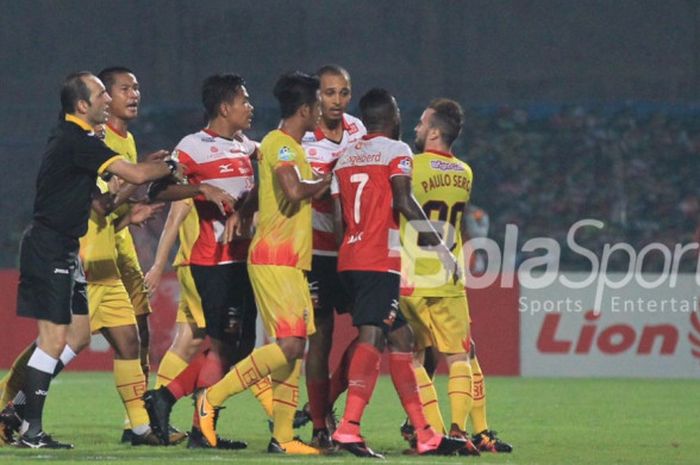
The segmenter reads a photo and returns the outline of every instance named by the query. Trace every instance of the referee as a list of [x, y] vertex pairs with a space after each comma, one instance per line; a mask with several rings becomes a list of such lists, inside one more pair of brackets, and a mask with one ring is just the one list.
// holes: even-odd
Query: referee
[[86, 315], [88, 311], [85, 279], [78, 260], [79, 238], [85, 234], [97, 176], [112, 173], [133, 184], [140, 184], [172, 175], [181, 176], [181, 169], [175, 161], [171, 160], [131, 164], [110, 149], [95, 135], [94, 127], [107, 121], [110, 97], [101, 81], [91, 73], [83, 71], [71, 74], [64, 80], [61, 91], [61, 118], [51, 135], [38, 173], [32, 223], [25, 231], [20, 246], [20, 276], [18, 290], [17, 315], [37, 319], [39, 333], [36, 347], [27, 364], [27, 374], [23, 390], [27, 396], [24, 419], [20, 428], [19, 446], [31, 448], [73, 448], [71, 444], [59, 443], [44, 432], [42, 426], [42, 411], [51, 380], [63, 367], [60, 358], [65, 348], [72, 313]]

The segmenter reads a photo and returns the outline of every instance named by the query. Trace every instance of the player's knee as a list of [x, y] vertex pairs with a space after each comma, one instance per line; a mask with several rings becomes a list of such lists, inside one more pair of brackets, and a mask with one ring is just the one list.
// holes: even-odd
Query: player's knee
[[401, 352], [414, 352], [414, 337], [409, 325], [404, 325], [399, 328], [391, 332], [387, 335], [392, 351]]
[[306, 340], [302, 338], [294, 337], [288, 337], [277, 340], [277, 342], [285, 356], [288, 361], [291, 362], [295, 360], [303, 358]]

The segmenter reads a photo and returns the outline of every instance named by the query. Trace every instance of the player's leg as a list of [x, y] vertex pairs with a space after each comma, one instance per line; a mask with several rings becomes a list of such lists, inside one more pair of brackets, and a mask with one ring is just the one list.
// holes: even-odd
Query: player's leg
[[92, 332], [100, 332], [114, 350], [113, 375], [116, 389], [123, 403], [133, 434], [131, 445], [157, 445], [161, 443], [151, 430], [149, 418], [142, 400], [142, 396], [146, 389], [146, 379], [141, 363], [138, 330], [130, 298], [123, 284], [113, 285], [100, 285], [91, 283], [88, 287], [88, 292], [90, 311], [90, 327]]
[[[419, 394], [418, 383], [415, 375], [413, 358], [414, 338], [412, 330], [399, 311], [397, 317], [387, 335], [390, 353], [390, 370], [392, 381], [401, 401], [402, 405], [415, 429], [416, 435], [416, 449], [419, 454], [431, 454], [450, 455], [464, 447], [465, 441], [460, 438], [453, 438], [440, 434], [428, 423]], [[398, 300], [396, 306], [398, 311]]]
[[470, 415], [474, 434], [472, 438], [473, 442], [481, 451], [490, 452], [512, 452], [512, 445], [504, 442], [498, 438], [496, 432], [489, 429], [486, 417], [486, 391], [483, 373], [480, 366], [476, 353], [476, 348], [472, 339], [471, 341], [470, 360], [473, 379], [473, 405]]
[[176, 335], [170, 347], [161, 361], [159, 366], [156, 383], [156, 388], [169, 384], [185, 369], [199, 351], [206, 334], [205, 329], [206, 325], [200, 297], [198, 293], [189, 266], [179, 266], [177, 270], [177, 276], [180, 287], [180, 292], [176, 322]]
[[[296, 408], [296, 398], [288, 394], [298, 388], [298, 375], [297, 360], [303, 357], [306, 335], [314, 332], [312, 306], [307, 282], [302, 272], [294, 268], [262, 265], [249, 265], [248, 270], [255, 297], [268, 335], [277, 339], [275, 343], [271, 343], [256, 349], [248, 356], [236, 364], [223, 379], [205, 391], [205, 395], [199, 397], [197, 406], [202, 432], [209, 443], [213, 446], [218, 442], [214, 422], [215, 411], [230, 397], [247, 389], [272, 373], [274, 402], [273, 411], [275, 426], [274, 434], [287, 435], [285, 430]], [[318, 454], [317, 450], [293, 439], [287, 441], [273, 438], [267, 450], [297, 454]], [[293, 430], [290, 423], [288, 429]], [[292, 415], [287, 415], [291, 409]]]
[[[419, 297], [401, 296], [399, 302], [401, 313], [411, 328], [414, 340], [414, 361], [413, 366], [419, 389], [419, 393], [424, 412], [429, 424], [437, 431], [445, 434], [444, 422], [439, 407], [436, 391], [431, 378], [423, 366], [425, 351], [434, 345], [429, 321], [424, 320], [424, 314], [430, 312], [430, 303], [429, 298]], [[414, 446], [415, 432], [412, 425], [408, 420], [401, 428], [402, 436]]]
[[142, 397], [146, 389], [146, 378], [139, 355], [140, 349], [137, 325], [133, 323], [128, 325], [103, 327], [100, 331], [110, 344], [114, 351], [113, 372], [115, 383], [118, 393], [121, 398], [133, 432], [132, 445], [139, 445], [143, 444], [154, 445], [161, 443], [151, 430], [149, 418], [144, 405]]
[[305, 366], [306, 372], [306, 385], [309, 402], [308, 408], [313, 426], [312, 438], [311, 442], [314, 446], [327, 449], [332, 447], [327, 426], [327, 419], [330, 412], [330, 398], [329, 357], [331, 350], [334, 325], [334, 309], [343, 312], [348, 305], [348, 298], [339, 279], [337, 271], [337, 258], [331, 257], [314, 255], [312, 261], [312, 269], [309, 275], [309, 280], [314, 310], [316, 333], [309, 337], [308, 355]]
[[0, 382], [0, 405], [3, 406], [14, 399], [24, 382], [26, 374], [27, 363], [36, 347], [36, 342], [32, 341], [17, 357], [13, 362], [10, 369]]

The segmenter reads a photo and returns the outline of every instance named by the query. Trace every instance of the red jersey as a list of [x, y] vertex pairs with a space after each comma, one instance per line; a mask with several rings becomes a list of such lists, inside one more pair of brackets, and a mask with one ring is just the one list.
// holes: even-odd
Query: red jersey
[[[173, 157], [184, 166], [186, 175], [190, 184], [198, 184], [204, 182], [223, 189], [236, 199], [242, 196], [254, 187], [254, 173], [250, 157], [256, 152], [256, 144], [244, 135], [238, 135], [233, 139], [224, 138], [207, 129], [187, 136], [181, 140], [175, 149]], [[217, 206], [201, 197], [195, 197], [195, 205], [199, 218], [200, 233], [191, 250], [190, 264], [207, 266], [246, 261], [250, 240], [236, 240], [226, 244], [222, 242], [226, 218], [219, 210]]]
[[346, 231], [338, 254], [338, 271], [356, 270], [400, 273], [401, 261], [398, 214], [393, 207], [393, 197], [390, 179], [394, 176], [412, 176], [412, 152], [407, 144], [379, 135], [366, 135], [359, 141], [346, 149], [337, 162], [331, 187], [332, 195], [340, 197]]
[[[345, 113], [342, 120], [343, 132], [341, 140], [337, 142], [326, 138], [322, 130], [318, 128], [312, 132], [307, 132], [302, 139], [302, 145], [313, 170], [322, 174], [330, 173], [343, 150], [350, 145], [356, 142], [367, 133], [363, 124], [359, 119]], [[330, 197], [318, 200], [312, 200], [313, 240], [313, 255], [337, 256], [337, 247], [335, 239], [333, 221], [333, 205]]]

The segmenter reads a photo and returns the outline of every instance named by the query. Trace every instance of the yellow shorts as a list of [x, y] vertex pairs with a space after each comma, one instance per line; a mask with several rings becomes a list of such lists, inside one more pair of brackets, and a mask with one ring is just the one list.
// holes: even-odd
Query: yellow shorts
[[183, 323], [194, 324], [199, 328], [205, 328], [206, 326], [201, 300], [199, 295], [189, 266], [177, 266], [177, 278], [180, 286], [180, 290], [176, 323]]
[[101, 329], [121, 326], [136, 325], [136, 320], [131, 301], [127, 292], [123, 285], [108, 285], [92, 284], [88, 283], [88, 300], [90, 323], [90, 328], [93, 333], [97, 332]]
[[117, 263], [121, 276], [122, 281], [130, 297], [134, 311], [137, 316], [150, 314], [152, 311], [148, 296], [148, 292], [145, 286], [144, 276], [140, 266], [132, 237], [127, 227], [117, 233], [116, 241], [117, 245]]
[[400, 308], [404, 316], [413, 330], [415, 337], [416, 350], [421, 350], [427, 347], [435, 347], [442, 353], [465, 353], [468, 347], [470, 322], [469, 309], [466, 295], [450, 297], [417, 297], [401, 296], [400, 301]]
[[248, 264], [248, 272], [258, 308], [268, 336], [279, 339], [287, 337], [296, 337], [305, 338], [315, 332], [313, 306], [310, 295], [308, 282], [303, 271], [293, 267], [269, 265], [256, 265]]

